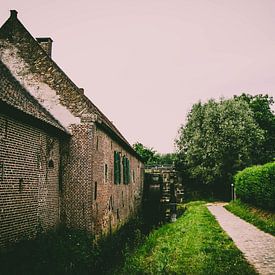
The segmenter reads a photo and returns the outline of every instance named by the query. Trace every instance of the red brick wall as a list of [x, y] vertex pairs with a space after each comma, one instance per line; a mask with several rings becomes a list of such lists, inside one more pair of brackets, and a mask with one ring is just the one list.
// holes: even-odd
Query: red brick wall
[[[143, 182], [143, 164], [114, 141], [114, 140], [93, 124], [84, 124], [71, 126], [72, 133], [72, 137], [68, 145], [63, 146], [62, 153], [63, 180], [62, 203], [62, 215], [64, 223], [69, 227], [85, 229], [98, 235], [114, 230], [126, 221], [130, 216], [134, 214], [141, 201]], [[114, 151], [120, 152], [122, 156], [127, 156], [130, 161], [131, 176], [131, 180], [129, 184], [114, 184]], [[105, 175], [105, 164], [107, 164], [107, 178]], [[136, 178], [133, 181], [133, 170]]]
[[69, 141], [63, 144], [61, 152], [62, 158], [62, 201], [62, 219], [66, 226], [73, 228], [84, 229], [91, 231], [91, 210], [92, 190], [91, 191], [92, 178], [92, 125], [84, 123], [77, 125], [72, 125], [71, 127], [72, 136]]
[[[119, 145], [110, 137], [101, 130], [97, 128], [94, 134], [93, 166], [93, 197], [94, 199], [95, 186], [95, 182], [97, 182], [97, 199], [92, 201], [93, 215], [93, 224], [95, 232], [98, 233], [102, 232], [107, 234], [110, 230], [114, 230], [127, 221], [128, 218], [135, 213], [141, 201], [143, 182], [143, 164]], [[130, 161], [130, 169], [131, 179], [129, 184], [124, 184], [122, 180], [120, 184], [114, 184], [114, 151], [120, 152], [121, 156], [126, 156]], [[107, 164], [107, 179], [105, 176], [104, 165]], [[136, 178], [133, 181], [133, 170]], [[122, 170], [122, 163], [121, 165], [121, 172]]]
[[[0, 46], [3, 61], [19, 82], [24, 84], [29, 92], [49, 111], [53, 113], [58, 121], [64, 120], [62, 125], [71, 132], [72, 137], [60, 146], [61, 156], [61, 208], [59, 207], [58, 190], [58, 143], [56, 139], [53, 152], [56, 165], [52, 171], [47, 171], [45, 162], [40, 169], [37, 165], [37, 155], [47, 152], [47, 141], [49, 137], [41, 131], [23, 124], [13, 123], [15, 128], [9, 140], [1, 142], [0, 159], [4, 159], [4, 166], [11, 170], [10, 174], [4, 174], [4, 181], [10, 178], [11, 183], [0, 184], [1, 192], [0, 206], [4, 214], [0, 210], [1, 223], [10, 221], [9, 225], [3, 227], [6, 233], [15, 216], [20, 227], [26, 227], [21, 231], [33, 235], [35, 231], [34, 227], [40, 223], [44, 229], [57, 225], [60, 208], [62, 221], [69, 227], [85, 229], [98, 234], [115, 228], [125, 222], [130, 215], [134, 213], [140, 203], [143, 178], [141, 174], [142, 164], [102, 131], [93, 124], [93, 120], [103, 121], [127, 147], [127, 141], [112, 124], [83, 93], [44, 52], [39, 45], [16, 18], [12, 18], [5, 23], [0, 34]], [[131, 171], [135, 170], [135, 181], [127, 185], [115, 185], [113, 179], [113, 163], [114, 151], [118, 151], [129, 158]], [[18, 191], [21, 173], [32, 184], [25, 184], [22, 193]], [[12, 229], [13, 234], [4, 238], [18, 238], [20, 229]], [[108, 164], [108, 179], [104, 181], [104, 164]], [[97, 200], [94, 199], [95, 187], [97, 181]], [[63, 111], [54, 113], [53, 110], [60, 110], [60, 106]], [[112, 197], [112, 207], [108, 206]], [[26, 219], [22, 223], [23, 217], [31, 217]], [[6, 207], [5, 203], [12, 203]], [[96, 146], [98, 138], [98, 150]], [[6, 146], [10, 141], [10, 147]], [[20, 203], [14, 202], [20, 199]], [[25, 161], [25, 156], [29, 156]], [[21, 141], [21, 145], [17, 146]]]
[[[47, 133], [43, 131], [0, 114], [0, 164], [0, 204], [0, 246], [4, 246], [6, 242], [15, 241], [27, 237], [32, 237], [36, 234], [37, 230], [46, 230], [56, 227], [59, 223], [59, 212], [60, 208], [59, 189], [59, 140], [55, 137], [47, 135]], [[49, 161], [52, 160], [54, 167], [49, 169]]]
[[[62, 148], [63, 185], [62, 192], [62, 215], [64, 223], [69, 227], [76, 228], [85, 229], [97, 235], [103, 234], [115, 229], [125, 222], [129, 217], [135, 213], [141, 201], [143, 182], [143, 164], [117, 144], [112, 138], [99, 129], [92, 123], [71, 126], [72, 137], [69, 143]], [[127, 156], [130, 161], [131, 177], [131, 181], [128, 185], [122, 184], [114, 184], [114, 151], [119, 151], [123, 155]], [[107, 164], [107, 177], [105, 177], [105, 164]], [[133, 169], [135, 175], [135, 179], [133, 182]]]

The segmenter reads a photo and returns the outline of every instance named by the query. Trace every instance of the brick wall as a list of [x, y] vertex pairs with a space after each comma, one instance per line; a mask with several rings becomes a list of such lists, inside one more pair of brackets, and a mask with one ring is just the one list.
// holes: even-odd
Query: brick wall
[[72, 136], [68, 142], [62, 144], [62, 151], [61, 149], [62, 160], [62, 220], [68, 227], [84, 229], [91, 231], [91, 208], [92, 190], [91, 191], [92, 178], [92, 125], [86, 123], [76, 125], [72, 125], [71, 128]]
[[[111, 137], [103, 131], [98, 128], [93, 122], [84, 124], [71, 126], [72, 136], [68, 144], [62, 146], [62, 168], [63, 172], [62, 203], [62, 217], [64, 222], [68, 227], [85, 229], [97, 235], [105, 234], [113, 231], [127, 220], [131, 215], [135, 214], [141, 202], [143, 183], [143, 164], [134, 156], [124, 149]], [[120, 152], [121, 156], [127, 156], [130, 161], [131, 179], [129, 184], [114, 184], [114, 151]]]
[[[61, 143], [60, 149], [61, 155], [60, 179], [61, 185], [61, 208], [59, 207], [58, 190], [53, 188], [58, 186], [58, 175], [57, 164], [52, 171], [46, 170], [44, 163], [39, 170], [32, 162], [32, 173], [27, 172], [35, 183], [23, 186], [30, 189], [30, 193], [18, 192], [18, 171], [24, 171], [25, 166], [18, 166], [8, 175], [17, 179], [10, 185], [1, 183], [1, 190], [7, 188], [11, 201], [15, 201], [18, 195], [21, 200], [20, 207], [24, 210], [26, 200], [21, 197], [23, 193], [29, 201], [27, 205], [31, 207], [24, 216], [32, 217], [29, 222], [24, 223], [26, 227], [32, 228], [40, 223], [44, 228], [53, 226], [58, 218], [59, 209], [61, 209], [61, 220], [69, 227], [85, 229], [98, 234], [112, 230], [124, 223], [136, 210], [141, 198], [143, 177], [142, 172], [143, 167], [123, 136], [101, 111], [83, 94], [83, 90], [78, 88], [45, 52], [17, 18], [14, 13], [0, 29], [0, 58], [3, 64], [16, 80], [17, 86], [24, 86], [29, 93], [56, 119], [55, 123], [44, 116], [44, 112], [38, 117], [62, 130], [66, 128], [72, 136]], [[0, 157], [3, 158], [14, 151], [14, 159], [17, 153], [22, 163], [24, 155], [30, 155], [33, 162], [35, 158], [35, 152], [40, 148], [45, 148], [40, 151], [46, 153], [48, 136], [40, 130], [24, 128], [29, 126], [17, 124], [19, 128], [15, 130], [14, 144], [20, 140], [19, 133], [22, 132], [28, 139], [22, 139], [22, 144], [17, 149], [12, 146], [1, 147], [3, 152]], [[127, 156], [130, 161], [131, 173], [131, 183], [115, 185], [113, 177], [114, 151], [120, 152], [121, 156]], [[12, 205], [4, 216], [8, 219], [17, 215], [19, 210]], [[95, 123], [103, 123], [116, 138], [99, 129]], [[57, 159], [58, 149], [56, 140], [54, 150]], [[24, 105], [21, 109], [24, 113], [28, 108]], [[104, 171], [105, 163], [107, 167], [107, 178]], [[12, 101], [7, 101], [8, 95], [5, 102], [12, 105]], [[95, 199], [95, 191], [97, 187], [97, 195]], [[1, 196], [7, 191], [1, 191]], [[52, 185], [47, 184], [56, 180]], [[133, 172], [136, 176], [133, 181]], [[21, 98], [21, 93], [16, 94]], [[20, 127], [26, 129], [21, 131]], [[37, 217], [35, 221], [35, 212]]]
[[[100, 232], [107, 233], [112, 230], [113, 231], [126, 221], [129, 217], [135, 213], [141, 202], [143, 183], [143, 164], [135, 157], [127, 151], [103, 131], [96, 127], [94, 136], [93, 157], [93, 175], [92, 190], [93, 194], [92, 198], [93, 220], [93, 224], [95, 232], [100, 233]], [[128, 184], [124, 184], [122, 178], [123, 167], [121, 162], [121, 184], [115, 184], [114, 179], [114, 151], [119, 152], [121, 157], [126, 156], [130, 162], [130, 181]], [[95, 185], [97, 185], [97, 193], [95, 197]]]
[[34, 236], [38, 230], [46, 230], [56, 227], [59, 223], [59, 209], [60, 211], [59, 186], [58, 182], [59, 176], [59, 141], [56, 137], [48, 135], [43, 131], [24, 123], [15, 120], [0, 113], [0, 219], [0, 246], [4, 246], [6, 242], [15, 241], [22, 238]]

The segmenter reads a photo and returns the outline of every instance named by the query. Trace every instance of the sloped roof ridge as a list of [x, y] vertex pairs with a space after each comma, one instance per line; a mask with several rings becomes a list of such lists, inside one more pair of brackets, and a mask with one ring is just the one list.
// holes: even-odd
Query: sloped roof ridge
[[[14, 99], [12, 98], [11, 97], [9, 101], [1, 96], [0, 99], [10, 105], [11, 105], [17, 109], [35, 117], [40, 120], [44, 121], [46, 123], [51, 125], [68, 134], [70, 134], [68, 132], [51, 113], [39, 103], [39, 101], [28, 92], [25, 87], [22, 86], [18, 80], [14, 77], [10, 71], [2, 61], [0, 59], [0, 69], [4, 77], [6, 77], [10, 83], [20, 90], [22, 96], [28, 99], [29, 103], [30, 101], [34, 108], [35, 107], [38, 112], [44, 114], [42, 115], [36, 115], [28, 110], [27, 112], [25, 108], [19, 108], [21, 107], [13, 103]], [[0, 89], [2, 88], [4, 87], [0, 87]]]
[[[16, 19], [16, 20], [33, 41], [35, 43], [42, 49], [45, 54], [46, 58], [51, 61], [54, 66], [62, 73], [79, 94], [79, 88], [58, 65], [44, 50], [38, 42], [31, 34], [17, 17], [18, 16], [14, 17], [10, 16], [6, 21], [0, 28], [0, 34], [3, 29], [4, 29], [6, 24], [9, 24], [9, 21]], [[114, 125], [103, 113], [86, 95], [81, 95], [83, 96], [88, 106], [95, 110], [103, 121], [105, 120], [105, 122], [109, 128], [113, 131], [129, 146], [131, 146], [121, 133]], [[89, 111], [93, 112], [93, 109]]]

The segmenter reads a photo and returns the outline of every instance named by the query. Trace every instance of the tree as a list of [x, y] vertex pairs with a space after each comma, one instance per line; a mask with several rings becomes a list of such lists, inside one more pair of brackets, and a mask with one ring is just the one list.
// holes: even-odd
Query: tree
[[134, 150], [141, 156], [145, 164], [150, 165], [156, 165], [154, 166], [161, 165], [170, 165], [174, 164], [175, 158], [176, 158], [176, 154], [173, 153], [163, 154], [158, 153], [152, 148], [145, 147], [144, 145], [138, 142], [136, 142], [133, 146]]
[[260, 147], [264, 139], [264, 132], [255, 121], [251, 110], [248, 103], [243, 100], [228, 99], [230, 100], [221, 100], [218, 102], [211, 100], [204, 104], [200, 102], [194, 105], [188, 115], [186, 125], [181, 126], [178, 139], [176, 141], [179, 155], [181, 159], [181, 164], [185, 164], [185, 170], [191, 178], [200, 184], [209, 186], [212, 191], [216, 191], [225, 195], [230, 191], [230, 185], [234, 173], [253, 163], [252, 155], [254, 150]]
[[133, 146], [134, 150], [141, 156], [145, 164], [154, 164], [156, 161], [157, 160], [156, 155], [156, 151], [152, 148], [145, 147], [142, 143], [136, 142]]
[[264, 141], [258, 151], [254, 151], [254, 164], [263, 164], [273, 160], [275, 157], [275, 116], [271, 109], [274, 102], [273, 98], [267, 95], [263, 95], [261, 94], [254, 96], [244, 93], [240, 96], [233, 96], [237, 100], [243, 100], [248, 103], [250, 108], [253, 113], [253, 117], [261, 129], [264, 130]]
[[157, 154], [158, 162], [159, 165], [173, 165], [175, 163], [176, 159], [176, 154], [174, 153], [168, 153], [166, 154]]

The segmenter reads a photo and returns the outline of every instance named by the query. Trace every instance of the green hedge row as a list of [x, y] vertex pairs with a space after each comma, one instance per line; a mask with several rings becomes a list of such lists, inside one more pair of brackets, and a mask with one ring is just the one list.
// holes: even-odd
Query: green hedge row
[[253, 166], [245, 169], [237, 173], [234, 178], [236, 194], [241, 200], [268, 210], [275, 210], [275, 162], [274, 162], [263, 165]]

